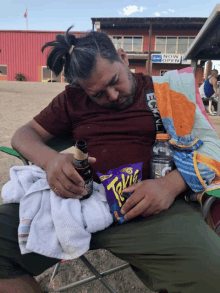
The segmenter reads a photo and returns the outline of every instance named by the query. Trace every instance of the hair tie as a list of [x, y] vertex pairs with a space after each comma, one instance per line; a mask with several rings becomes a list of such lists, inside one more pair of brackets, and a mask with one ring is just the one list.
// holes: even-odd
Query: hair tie
[[75, 46], [73, 45], [72, 45], [69, 51], [69, 55], [71, 55]]

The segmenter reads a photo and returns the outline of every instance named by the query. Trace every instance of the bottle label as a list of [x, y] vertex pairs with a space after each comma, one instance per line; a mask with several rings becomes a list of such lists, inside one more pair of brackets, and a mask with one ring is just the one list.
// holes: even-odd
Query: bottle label
[[86, 168], [89, 164], [88, 158], [84, 160], [78, 160], [74, 158], [73, 161], [74, 168], [75, 167], [81, 169], [82, 169]]
[[173, 162], [168, 162], [164, 163], [160, 162], [161, 163], [153, 162], [152, 161], [151, 168], [151, 179], [158, 179], [163, 177], [170, 173], [173, 169]]
[[85, 180], [85, 183], [84, 188], [87, 190], [88, 194], [92, 194], [93, 190], [93, 177], [92, 177], [87, 180]]

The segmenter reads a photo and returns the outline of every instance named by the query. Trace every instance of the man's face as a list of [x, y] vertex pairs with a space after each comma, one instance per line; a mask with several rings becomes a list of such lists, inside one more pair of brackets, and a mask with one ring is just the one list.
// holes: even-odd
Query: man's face
[[103, 107], [108, 108], [112, 108], [122, 110], [131, 106], [134, 98], [136, 88], [135, 84], [135, 80], [127, 65], [123, 62], [115, 62], [112, 64], [107, 60], [101, 57], [97, 57], [97, 65], [88, 79], [83, 81], [83, 80], [78, 81], [79, 84], [85, 91], [93, 101]]

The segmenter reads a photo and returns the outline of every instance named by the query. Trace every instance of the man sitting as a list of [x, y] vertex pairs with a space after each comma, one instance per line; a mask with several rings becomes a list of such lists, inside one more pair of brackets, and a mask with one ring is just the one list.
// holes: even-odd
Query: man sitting
[[[160, 179], [150, 180], [150, 167], [151, 151], [156, 134], [153, 115], [146, 105], [145, 96], [146, 91], [153, 93], [154, 88], [151, 77], [140, 74], [132, 74], [129, 69], [128, 58], [122, 48], [117, 51], [108, 36], [101, 32], [91, 32], [85, 37], [77, 39], [67, 31], [66, 36], [57, 36], [56, 41], [48, 43], [44, 47], [53, 46], [47, 61], [48, 67], [58, 75], [64, 67], [65, 78], [70, 84], [64, 91], [55, 97], [51, 103], [28, 123], [17, 130], [12, 139], [12, 146], [30, 161], [47, 171], [47, 179], [51, 189], [56, 191], [57, 195], [68, 198], [82, 198], [86, 193], [83, 180], [73, 167], [73, 154], [59, 154], [45, 145], [46, 141], [68, 129], [72, 131], [74, 141], [85, 138], [93, 169], [94, 180], [100, 183], [96, 171], [103, 174], [112, 169], [128, 164], [143, 162], [142, 181], [132, 186], [132, 195], [123, 206], [125, 218], [128, 222], [121, 226], [112, 225], [108, 228], [92, 235], [91, 245], [99, 248], [106, 249], [121, 259], [129, 262], [134, 272], [147, 287], [153, 291], [174, 293], [207, 292], [219, 292], [220, 262], [219, 254], [220, 248], [220, 238], [207, 226], [199, 212], [185, 201], [182, 193], [190, 188], [177, 169]], [[18, 244], [17, 233], [19, 222], [19, 204], [7, 204], [0, 206], [0, 292], [41, 292], [41, 289], [33, 277], [40, 274], [61, 260], [46, 257], [35, 253], [21, 255]]]

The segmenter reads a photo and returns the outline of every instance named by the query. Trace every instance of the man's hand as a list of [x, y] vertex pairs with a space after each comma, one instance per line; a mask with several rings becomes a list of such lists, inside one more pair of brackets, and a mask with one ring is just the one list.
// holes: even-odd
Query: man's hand
[[[58, 196], [65, 198], [81, 198], [87, 194], [87, 190], [83, 187], [85, 183], [83, 179], [76, 170], [73, 165], [73, 154], [62, 154], [58, 153], [47, 165], [45, 169], [47, 173], [47, 179], [50, 186], [53, 191], [55, 190]], [[89, 160], [90, 164], [95, 163], [96, 159], [91, 157]]]
[[159, 179], [155, 179], [145, 180], [136, 184], [132, 185], [124, 190], [124, 192], [134, 192], [126, 201], [121, 210], [121, 212], [126, 215], [124, 216], [125, 220], [129, 220], [140, 215], [147, 217], [151, 215], [156, 214], [169, 208], [173, 203], [175, 199], [179, 194], [187, 189], [187, 185], [180, 174], [177, 169], [164, 177]]

